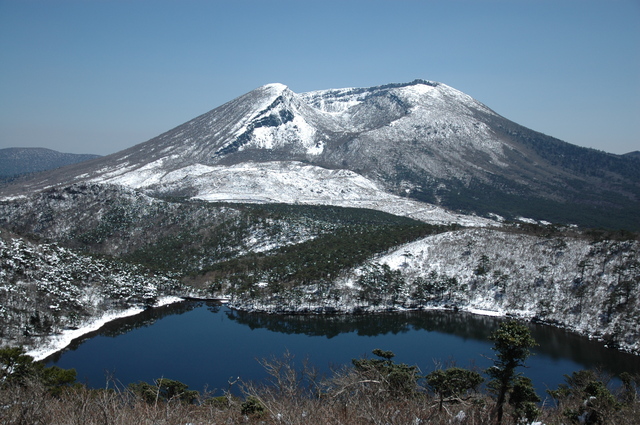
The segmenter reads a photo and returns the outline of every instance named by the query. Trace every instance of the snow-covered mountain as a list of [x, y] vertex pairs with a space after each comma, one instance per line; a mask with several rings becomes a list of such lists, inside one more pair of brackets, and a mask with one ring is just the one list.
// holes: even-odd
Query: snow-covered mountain
[[[57, 246], [112, 258], [138, 268], [141, 263], [153, 273], [167, 273], [180, 280], [179, 295], [216, 293], [232, 296], [235, 308], [298, 312], [300, 308], [342, 311], [432, 307], [478, 309], [539, 319], [601, 338], [637, 353], [638, 286], [640, 282], [637, 235], [534, 224], [532, 219], [634, 230], [640, 229], [640, 168], [634, 154], [620, 156], [574, 146], [514, 124], [465, 94], [441, 83], [418, 80], [411, 83], [297, 93], [280, 84], [265, 85], [148, 141], [112, 155], [23, 178], [0, 187], [0, 228], [10, 232], [0, 248], [0, 259], [12, 272], [1, 276], [6, 291], [44, 290], [46, 302], [30, 296], [17, 311], [0, 310], [0, 321], [14, 323], [10, 344], [33, 317], [57, 318], [54, 306], [67, 295], [48, 290], [64, 283], [50, 277], [67, 266], [47, 268], [48, 258], [63, 258]], [[121, 282], [120, 267], [112, 267], [101, 277], [69, 274], [80, 294], [89, 279]], [[63, 252], [74, 264], [88, 261], [75, 252]], [[521, 219], [517, 226], [505, 222], [499, 216]]]
[[54, 185], [83, 181], [116, 183], [148, 192], [209, 199], [281, 202], [334, 203], [343, 205], [365, 199], [407, 199], [482, 214], [495, 213], [509, 217], [522, 216], [597, 226], [638, 228], [633, 215], [640, 212], [640, 172], [635, 159], [577, 147], [527, 129], [505, 119], [469, 96], [442, 83], [417, 80], [410, 83], [364, 88], [326, 90], [297, 94], [282, 84], [271, 84], [261, 87], [146, 142], [96, 161], [50, 173], [43, 177], [3, 189], [0, 194], [11, 196]]

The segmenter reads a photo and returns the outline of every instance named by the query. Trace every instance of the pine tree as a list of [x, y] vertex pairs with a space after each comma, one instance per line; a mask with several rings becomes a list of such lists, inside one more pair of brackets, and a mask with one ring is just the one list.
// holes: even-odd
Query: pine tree
[[531, 354], [529, 349], [537, 345], [536, 341], [531, 337], [529, 329], [526, 326], [515, 321], [509, 321], [501, 324], [499, 328], [490, 336], [490, 340], [494, 341], [494, 347], [491, 348], [497, 353], [497, 359], [494, 360], [494, 366], [490, 367], [486, 372], [492, 379], [487, 386], [496, 396], [495, 416], [498, 424], [502, 422], [504, 407], [508, 395], [513, 388], [516, 381], [521, 375], [515, 372], [517, 367], [524, 366], [526, 360]]

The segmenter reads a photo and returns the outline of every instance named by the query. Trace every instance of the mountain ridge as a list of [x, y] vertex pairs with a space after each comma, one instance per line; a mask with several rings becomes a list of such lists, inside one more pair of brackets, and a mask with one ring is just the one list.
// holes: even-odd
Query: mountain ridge
[[[207, 181], [195, 183], [188, 175], [189, 171], [249, 164], [264, 164], [264, 175], [269, 174], [273, 164], [301, 163], [330, 170], [349, 170], [379, 186], [384, 193], [474, 214], [496, 214], [511, 218], [522, 216], [582, 225], [639, 229], [632, 215], [640, 212], [640, 172], [635, 159], [575, 146], [511, 122], [468, 95], [441, 83], [423, 80], [407, 83], [389, 84], [375, 87], [321, 90], [297, 94], [279, 82], [262, 86], [147, 141], [89, 164], [66, 168], [63, 173], [53, 173], [3, 190], [2, 195], [15, 195], [53, 185], [85, 181], [116, 183], [154, 193], [168, 194], [167, 187], [171, 186], [174, 195], [207, 198], [212, 191], [228, 192], [228, 187], [209, 185], [208, 193], [200, 193]], [[164, 179], [177, 173], [185, 175], [181, 181]]]

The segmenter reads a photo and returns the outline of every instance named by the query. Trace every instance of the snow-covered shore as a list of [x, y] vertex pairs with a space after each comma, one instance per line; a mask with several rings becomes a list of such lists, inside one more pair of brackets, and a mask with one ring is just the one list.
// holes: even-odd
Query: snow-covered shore
[[[65, 330], [58, 334], [45, 337], [45, 342], [38, 347], [26, 352], [37, 361], [45, 359], [69, 346], [72, 341], [89, 333], [96, 331], [106, 324], [117, 319], [133, 316], [144, 311], [144, 308], [137, 306], [123, 310], [111, 312], [107, 312], [101, 316], [90, 320], [86, 322], [77, 328]], [[153, 307], [159, 307], [182, 301], [183, 299], [175, 296], [161, 297]]]
[[[543, 323], [573, 331], [624, 351], [640, 354], [640, 298], [637, 294], [640, 281], [640, 240], [592, 240], [586, 237], [568, 236], [560, 233], [540, 236], [502, 229], [474, 228], [435, 234], [390, 250], [373, 258], [361, 267], [344, 271], [331, 279], [284, 289], [276, 280], [273, 289], [265, 277], [247, 292], [241, 292], [229, 282], [219, 282], [232, 295], [229, 307], [250, 312], [305, 314], [365, 314], [407, 309], [445, 309], [495, 316], [504, 316]], [[184, 297], [189, 290], [174, 279], [159, 275], [150, 276], [141, 269], [87, 257], [55, 245], [31, 243], [8, 235], [0, 243], [3, 259], [0, 275], [5, 282], [0, 288], [0, 316], [7, 323], [2, 336], [6, 345], [24, 345], [34, 358], [43, 359], [69, 345], [72, 340], [98, 329], [107, 322], [141, 312], [143, 307], [119, 308], [113, 306], [140, 305], [157, 298], [164, 304], [181, 300], [174, 294]], [[85, 282], [79, 286], [73, 282]]]
[[[38, 347], [30, 349], [26, 354], [32, 357], [37, 361], [43, 360], [66, 348], [75, 340], [90, 333], [98, 330], [110, 322], [123, 318], [134, 316], [143, 312], [145, 308], [137, 306], [123, 310], [108, 312], [98, 317], [92, 318], [77, 328], [64, 330], [60, 333], [48, 336], [43, 338], [43, 342]], [[502, 312], [470, 308], [461, 310], [474, 314], [498, 317], [506, 317], [506, 313]], [[175, 303], [184, 301], [185, 298], [173, 296], [161, 297], [152, 308], [157, 308]], [[272, 313], [276, 311], [276, 306], [266, 306], [251, 308], [243, 307], [242, 310], [250, 310], [256, 312], [265, 312]], [[317, 313], [321, 307], [307, 309], [303, 308], [296, 309], [295, 313], [303, 313], [310, 314]], [[365, 311], [370, 314], [389, 310], [385, 308], [370, 308]], [[431, 306], [423, 309], [442, 310], [446, 310], [451, 308]], [[354, 307], [338, 312], [344, 314], [353, 313]], [[396, 308], [397, 311], [406, 310], [415, 310], [408, 308]], [[219, 299], [227, 303], [228, 298], [223, 297]], [[201, 299], [203, 298], [190, 297], [187, 299]], [[287, 310], [288, 314], [294, 311]]]

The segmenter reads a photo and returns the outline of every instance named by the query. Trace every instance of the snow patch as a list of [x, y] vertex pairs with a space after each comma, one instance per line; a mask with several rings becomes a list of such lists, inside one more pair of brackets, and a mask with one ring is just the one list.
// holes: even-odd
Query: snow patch
[[445, 224], [456, 223], [466, 226], [483, 226], [497, 225], [495, 221], [483, 218], [458, 214], [436, 206], [415, 201], [386, 192], [379, 184], [361, 175], [349, 170], [333, 170], [293, 161], [275, 161], [264, 163], [248, 162], [230, 166], [209, 166], [197, 164], [167, 172], [159, 166], [150, 166], [142, 170], [135, 170], [107, 181], [138, 189], [146, 189], [163, 192], [179, 191], [185, 185], [191, 187], [196, 193], [193, 198], [215, 202], [271, 202], [295, 204], [313, 204], [374, 209], [397, 215], [409, 217], [434, 224]]

